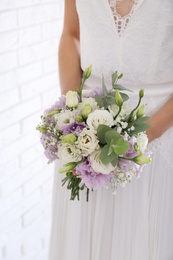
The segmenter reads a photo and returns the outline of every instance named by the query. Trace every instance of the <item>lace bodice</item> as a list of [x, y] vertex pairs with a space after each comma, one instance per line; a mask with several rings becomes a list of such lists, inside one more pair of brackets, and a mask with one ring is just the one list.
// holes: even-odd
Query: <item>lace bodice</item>
[[[81, 60], [82, 68], [85, 69], [89, 64], [93, 64], [93, 74], [92, 83], [95, 79], [95, 84], [98, 85], [97, 78], [103, 73], [105, 78], [109, 78], [113, 71], [117, 70], [124, 73], [123, 82], [130, 82], [133, 86], [141, 84], [146, 85], [148, 89], [152, 89], [156, 91], [164, 88], [167, 93], [171, 93], [173, 88], [173, 15], [173, 0], [137, 0], [129, 14], [122, 18], [115, 11], [113, 4], [116, 0], [76, 0], [77, 11], [79, 15], [81, 47]], [[121, 24], [119, 29], [119, 22]]]
[[133, 14], [138, 3], [138, 0], [130, 0], [126, 2], [124, 2], [121, 0], [115, 1], [117, 0], [108, 0], [110, 7], [111, 8], [115, 23], [119, 36], [121, 36], [127, 27], [128, 24]]

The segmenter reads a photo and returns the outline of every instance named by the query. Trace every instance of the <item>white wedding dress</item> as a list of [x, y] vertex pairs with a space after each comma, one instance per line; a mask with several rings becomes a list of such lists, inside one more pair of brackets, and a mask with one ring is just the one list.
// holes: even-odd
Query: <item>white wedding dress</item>
[[[85, 194], [81, 195], [80, 201], [70, 201], [70, 194], [65, 187], [61, 187], [61, 180], [64, 176], [58, 174], [59, 162], [55, 166], [55, 175], [53, 197], [53, 216], [49, 260], [173, 260], [173, 131], [171, 127], [164, 135], [150, 144], [153, 154], [153, 161], [151, 165], [146, 166], [139, 179], [134, 179], [131, 184], [127, 184], [125, 188], [119, 188], [116, 196], [112, 195], [110, 190], [100, 190], [90, 193], [89, 202], [85, 202]], [[101, 84], [101, 75], [104, 74], [108, 88], [112, 72], [116, 70], [124, 75], [120, 83], [134, 91], [131, 103], [134, 107], [139, 89], [144, 88], [145, 92], [144, 102], [147, 106], [147, 114], [152, 114], [173, 95], [173, 0], [137, 0], [129, 14], [123, 17], [117, 14], [114, 1], [108, 0], [76, 0], [76, 4], [80, 22], [81, 64], [83, 70], [91, 64], [93, 68], [92, 75], [85, 87], [86, 91]]]

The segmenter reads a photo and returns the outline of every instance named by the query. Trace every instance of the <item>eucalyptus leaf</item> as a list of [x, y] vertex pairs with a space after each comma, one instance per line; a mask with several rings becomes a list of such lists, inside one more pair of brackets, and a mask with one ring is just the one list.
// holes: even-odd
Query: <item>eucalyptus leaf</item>
[[102, 106], [103, 107], [104, 107], [104, 103], [102, 98], [98, 95], [95, 95], [94, 99], [95, 97], [95, 100], [101, 109]]
[[113, 96], [109, 95], [105, 97], [104, 100], [105, 108], [106, 108], [110, 105], [115, 104], [115, 98]]
[[151, 118], [147, 116], [144, 116], [140, 118], [135, 121], [135, 124], [142, 124], [149, 120]]
[[121, 91], [128, 91], [133, 92], [133, 91], [127, 88], [123, 87], [123, 86], [118, 84], [114, 84], [113, 87], [113, 89], [117, 89]]
[[113, 149], [112, 150], [112, 145], [114, 141], [113, 137], [108, 145], [108, 156], [112, 153]]
[[115, 158], [111, 161], [112, 166], [116, 167], [115, 166], [117, 165], [118, 161], [118, 156], [114, 153]]
[[120, 92], [121, 94], [121, 96], [123, 100], [123, 102], [127, 101], [129, 98], [129, 96], [127, 94]]
[[105, 135], [106, 132], [112, 130], [112, 128], [106, 125], [100, 124], [97, 129], [97, 135], [98, 139], [101, 144], [106, 144]]
[[102, 90], [105, 97], [108, 93], [108, 90], [107, 89], [104, 81], [104, 77], [102, 75]]
[[111, 130], [105, 132], [105, 137], [106, 143], [110, 143], [111, 141], [111, 139], [113, 139], [115, 143], [118, 139], [122, 138], [120, 134], [116, 131], [111, 129]]
[[138, 133], [143, 132], [147, 130], [151, 127], [149, 124], [144, 123], [139, 125], [134, 125], [135, 128], [132, 132], [131, 130], [129, 134], [131, 135], [131, 136]]
[[112, 145], [112, 147], [114, 151], [117, 155], [122, 155], [126, 153], [130, 148], [129, 142], [125, 140], [122, 138], [121, 138], [117, 140], [115, 144]]
[[105, 165], [109, 164], [110, 163], [117, 158], [117, 155], [113, 152], [109, 155], [108, 156], [109, 147], [110, 146], [106, 145], [101, 149], [100, 158], [101, 162]]
[[115, 83], [116, 85], [116, 83], [118, 79], [118, 74], [116, 70], [112, 75], [112, 87]]

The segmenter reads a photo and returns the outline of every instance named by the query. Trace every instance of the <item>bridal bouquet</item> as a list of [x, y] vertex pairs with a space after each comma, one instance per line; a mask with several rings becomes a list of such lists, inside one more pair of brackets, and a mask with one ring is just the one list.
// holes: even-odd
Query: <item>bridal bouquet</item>
[[102, 187], [111, 189], [114, 195], [119, 186], [124, 187], [134, 176], [138, 176], [142, 171], [143, 167], [151, 162], [150, 156], [151, 152], [147, 149], [148, 140], [145, 131], [150, 127], [146, 123], [149, 117], [145, 116], [145, 107], [143, 103], [141, 106], [141, 101], [144, 95], [144, 91], [140, 89], [138, 102], [134, 108], [130, 109], [125, 102], [130, 98], [124, 92], [129, 90], [116, 83], [123, 75], [116, 72], [112, 74], [112, 88], [108, 90], [102, 78], [102, 87], [91, 90], [88, 95], [84, 95], [82, 90], [85, 82], [91, 75], [91, 66], [84, 71], [82, 82], [80, 88], [75, 91], [68, 91], [66, 95], [62, 95], [56, 103], [51, 108], [47, 109], [41, 117], [42, 121], [37, 128], [41, 133], [41, 142], [45, 150], [45, 155], [50, 162], [60, 159], [64, 166], [59, 170], [59, 173], [66, 173], [65, 177], [62, 181], [62, 185], [67, 184], [67, 189], [71, 189], [71, 199], [79, 198], [79, 194], [80, 190], [86, 190], [86, 198], [88, 202], [89, 190], [95, 190]]

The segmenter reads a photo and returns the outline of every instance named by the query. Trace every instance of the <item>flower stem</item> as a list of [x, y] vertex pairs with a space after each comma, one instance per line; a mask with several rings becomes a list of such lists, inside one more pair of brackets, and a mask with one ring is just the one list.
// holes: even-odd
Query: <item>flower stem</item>
[[87, 203], [89, 199], [89, 188], [87, 188], [86, 199]]
[[118, 116], [120, 113], [122, 109], [122, 106], [119, 106], [119, 110], [114, 119], [115, 120]]

